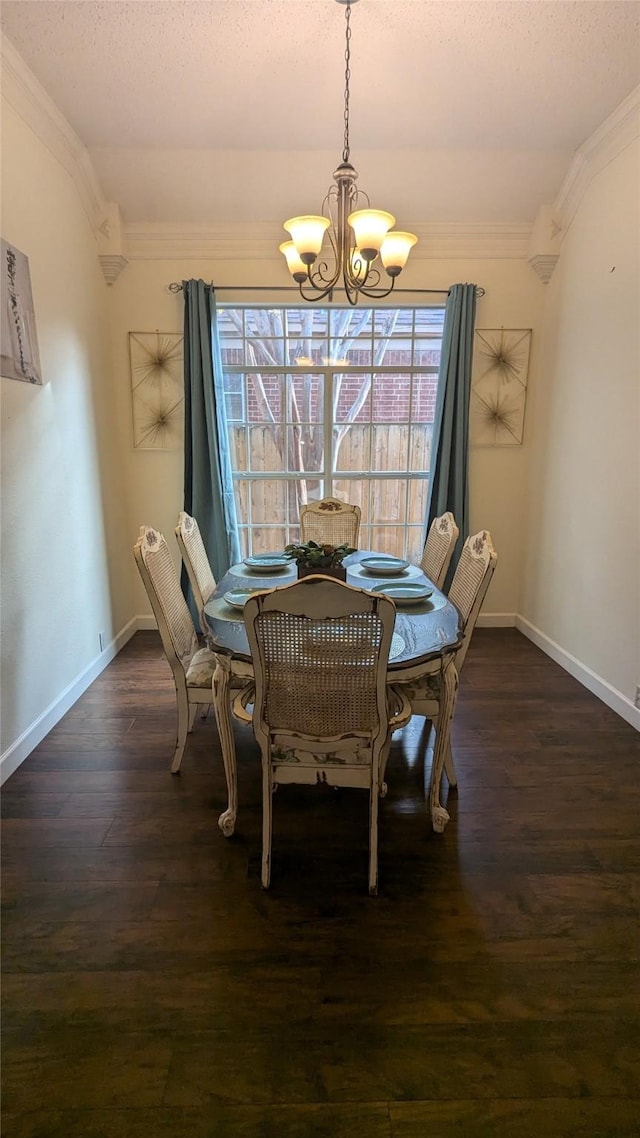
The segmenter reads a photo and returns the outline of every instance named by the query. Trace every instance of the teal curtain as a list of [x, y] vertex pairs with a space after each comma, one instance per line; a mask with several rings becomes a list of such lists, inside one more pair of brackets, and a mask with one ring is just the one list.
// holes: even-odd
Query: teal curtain
[[452, 512], [460, 529], [460, 534], [445, 587], [450, 583], [464, 541], [469, 534], [469, 495], [468, 480], [469, 414], [476, 299], [476, 284], [454, 284], [449, 291], [446, 307], [431, 453], [431, 474], [426, 523], [426, 533], [434, 518], [447, 511]]
[[[185, 394], [184, 487], [184, 509], [197, 520], [215, 578], [219, 581], [229, 567], [241, 560], [226, 420], [222, 367], [214, 289], [202, 280], [187, 280], [182, 282], [184, 301], [184, 372]], [[186, 575], [183, 570], [182, 586], [191, 603]]]

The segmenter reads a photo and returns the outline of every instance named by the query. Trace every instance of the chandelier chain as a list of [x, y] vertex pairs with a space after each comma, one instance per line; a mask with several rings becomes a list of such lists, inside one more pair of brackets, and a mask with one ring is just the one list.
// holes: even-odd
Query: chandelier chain
[[348, 163], [350, 155], [349, 126], [349, 106], [350, 90], [349, 86], [350, 74], [350, 50], [351, 30], [350, 26], [351, 4], [347, 1], [345, 14], [346, 20], [346, 25], [345, 40], [346, 44], [345, 51], [345, 81], [344, 104], [344, 135], [343, 162]]

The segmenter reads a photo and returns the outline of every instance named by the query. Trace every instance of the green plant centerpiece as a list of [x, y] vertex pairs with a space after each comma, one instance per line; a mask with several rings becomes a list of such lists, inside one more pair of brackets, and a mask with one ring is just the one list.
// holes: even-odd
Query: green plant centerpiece
[[286, 546], [284, 551], [285, 555], [296, 561], [298, 569], [298, 578], [314, 573], [319, 573], [346, 580], [346, 568], [342, 563], [344, 558], [357, 550], [345, 543], [337, 546], [329, 544], [319, 544], [313, 541], [299, 544], [292, 543]]

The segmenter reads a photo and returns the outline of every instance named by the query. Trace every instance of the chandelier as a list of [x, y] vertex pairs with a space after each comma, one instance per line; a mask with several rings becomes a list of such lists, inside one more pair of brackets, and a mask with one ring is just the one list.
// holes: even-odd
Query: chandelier
[[[350, 161], [349, 130], [351, 7], [358, 0], [336, 0], [345, 6], [345, 79], [344, 102], [344, 142], [341, 162], [333, 174], [333, 181], [323, 201], [322, 216], [306, 215], [289, 219], [282, 225], [292, 238], [278, 246], [286, 259], [289, 271], [299, 287], [301, 297], [311, 303], [331, 296], [337, 287], [343, 288], [349, 304], [355, 305], [360, 294], [373, 298], [383, 298], [391, 293], [417, 239], [414, 234], [392, 230], [396, 218], [386, 211], [371, 209], [368, 195], [355, 186], [358, 175]], [[390, 280], [381, 282], [381, 272], [373, 265], [378, 256]], [[324, 259], [325, 236], [330, 247], [328, 260]], [[367, 208], [357, 208], [365, 202]]]

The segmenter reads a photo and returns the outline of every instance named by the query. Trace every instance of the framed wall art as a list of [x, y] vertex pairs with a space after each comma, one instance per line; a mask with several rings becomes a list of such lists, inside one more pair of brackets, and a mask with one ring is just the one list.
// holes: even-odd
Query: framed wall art
[[470, 422], [470, 442], [475, 445], [488, 446], [521, 445], [523, 437], [524, 421], [532, 329], [501, 329], [479, 329], [475, 330], [471, 391]]
[[183, 442], [183, 417], [184, 395], [183, 370], [183, 334], [152, 332], [129, 332], [133, 426], [133, 444], [136, 449], [168, 450], [179, 449]]
[[0, 330], [1, 356], [0, 363], [2, 376], [38, 385], [43, 383], [39, 354], [28, 257], [14, 246], [2, 239], [0, 243], [2, 267], [1, 290], [1, 323]]

